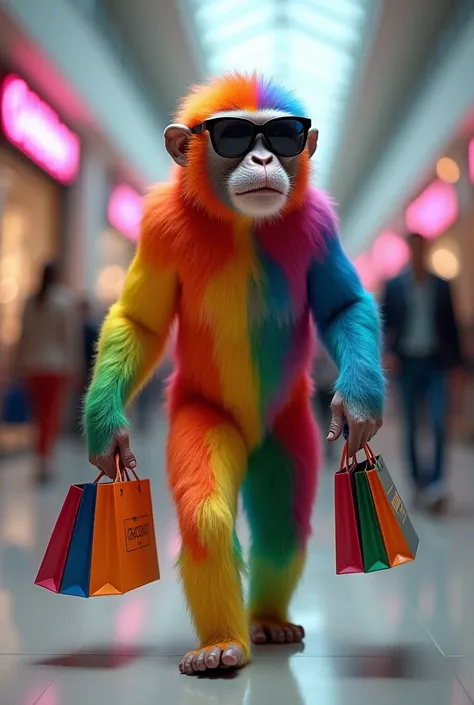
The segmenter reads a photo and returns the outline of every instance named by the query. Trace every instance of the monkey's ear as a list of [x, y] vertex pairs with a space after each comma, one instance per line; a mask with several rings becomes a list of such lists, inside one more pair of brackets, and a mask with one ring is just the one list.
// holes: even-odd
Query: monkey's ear
[[319, 134], [317, 128], [311, 128], [309, 131], [307, 141], [307, 149], [309, 153], [310, 159], [316, 151], [318, 139]]
[[175, 162], [182, 167], [186, 166], [186, 148], [191, 135], [191, 131], [187, 126], [178, 124], [171, 124], [165, 129], [164, 136], [166, 149]]

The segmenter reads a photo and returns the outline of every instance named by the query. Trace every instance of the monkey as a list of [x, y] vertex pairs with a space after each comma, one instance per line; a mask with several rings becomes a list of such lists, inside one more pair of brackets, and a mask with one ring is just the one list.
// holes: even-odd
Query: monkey
[[[315, 330], [338, 367], [328, 441], [339, 439], [346, 419], [349, 427], [349, 453], [351, 457], [373, 437], [382, 424], [385, 382], [381, 362], [380, 320], [376, 303], [363, 287], [339, 240], [337, 219], [331, 199], [310, 183], [310, 160], [317, 148], [318, 134], [297, 98], [276, 82], [254, 74], [231, 73], [208, 81], [190, 91], [164, 135], [165, 147], [175, 163], [170, 181], [154, 186], [146, 196], [137, 251], [119, 299], [111, 308], [102, 327], [93, 377], [85, 401], [84, 424], [91, 462], [113, 478], [115, 451], [127, 467], [137, 466], [130, 444], [126, 407], [162, 359], [171, 325], [178, 321], [174, 371], [167, 388], [167, 408], [170, 422], [166, 458], [170, 488], [176, 508], [182, 543], [178, 569], [200, 646], [184, 654], [178, 670], [189, 675], [245, 666], [251, 659], [251, 644], [301, 642], [305, 629], [289, 621], [289, 603], [304, 569], [317, 484], [320, 442], [311, 407], [312, 382], [309, 375]], [[248, 608], [244, 607], [241, 577], [245, 564], [235, 525], [240, 490], [251, 531]]]

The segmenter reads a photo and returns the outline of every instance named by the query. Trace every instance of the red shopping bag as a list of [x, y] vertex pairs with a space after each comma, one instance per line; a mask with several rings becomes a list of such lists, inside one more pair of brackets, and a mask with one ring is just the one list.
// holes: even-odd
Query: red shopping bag
[[358, 528], [357, 510], [355, 505], [352, 484], [353, 479], [349, 469], [349, 460], [346, 443], [342, 456], [339, 470], [334, 477], [335, 501], [335, 516], [336, 574], [364, 573], [364, 567]]
[[82, 487], [78, 485], [72, 485], [69, 490], [51, 536], [42, 562], [35, 580], [35, 584], [56, 593], [59, 593], [70, 544], [83, 491]]

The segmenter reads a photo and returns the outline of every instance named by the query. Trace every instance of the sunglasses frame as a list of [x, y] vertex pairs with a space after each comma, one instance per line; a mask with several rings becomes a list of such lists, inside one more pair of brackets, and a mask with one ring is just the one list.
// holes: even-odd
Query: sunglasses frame
[[[304, 151], [307, 141], [309, 131], [311, 127], [311, 119], [306, 117], [287, 115], [273, 118], [260, 125], [246, 118], [227, 116], [217, 117], [208, 119], [190, 129], [192, 134], [200, 134], [207, 130], [209, 134], [214, 151], [220, 156], [224, 158], [241, 158], [250, 152], [258, 135], [262, 134], [266, 144], [276, 156], [284, 158], [291, 158], [300, 154]], [[242, 122], [250, 125], [254, 131], [248, 148], [232, 157], [222, 154], [218, 149], [215, 140], [213, 126], [220, 121], [227, 121], [230, 120]], [[267, 126], [275, 122], [283, 120], [297, 120], [301, 122], [304, 130], [304, 139], [301, 149], [292, 156], [284, 155], [273, 149], [266, 133]]]

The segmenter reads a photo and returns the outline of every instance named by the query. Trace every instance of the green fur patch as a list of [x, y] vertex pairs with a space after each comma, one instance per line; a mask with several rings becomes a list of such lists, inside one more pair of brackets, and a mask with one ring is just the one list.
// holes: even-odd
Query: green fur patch
[[269, 437], [260, 448], [251, 455], [247, 474], [242, 488], [244, 505], [252, 533], [252, 554], [259, 554], [276, 566], [284, 568], [293, 557], [298, 550], [298, 539], [297, 528], [294, 517], [294, 508], [293, 469], [292, 462], [279, 442], [274, 437]]

